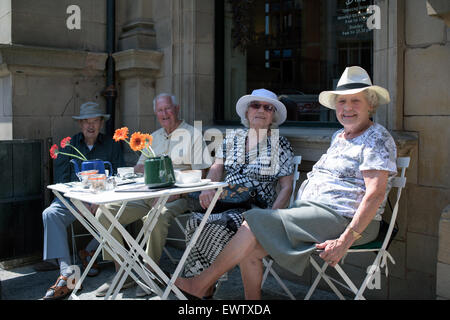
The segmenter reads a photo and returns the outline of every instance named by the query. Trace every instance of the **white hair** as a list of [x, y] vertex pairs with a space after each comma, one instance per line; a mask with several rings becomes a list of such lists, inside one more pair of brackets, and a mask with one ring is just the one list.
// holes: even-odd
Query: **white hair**
[[177, 105], [176, 98], [175, 96], [167, 93], [159, 93], [153, 100], [153, 108], [155, 113], [156, 111], [156, 104], [157, 100], [163, 97], [169, 97], [171, 100], [172, 105], [175, 106]]
[[368, 104], [372, 107], [372, 109], [369, 113], [372, 118], [373, 114], [374, 116], [379, 105], [379, 100], [377, 95], [376, 92], [370, 89], [368, 89], [363, 91], [367, 100]]

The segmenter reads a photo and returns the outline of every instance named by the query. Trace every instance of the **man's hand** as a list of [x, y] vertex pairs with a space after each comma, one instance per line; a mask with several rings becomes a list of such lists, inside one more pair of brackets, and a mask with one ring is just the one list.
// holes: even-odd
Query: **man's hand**
[[144, 164], [137, 164], [134, 168], [134, 172], [137, 173], [144, 173]]
[[99, 206], [96, 204], [91, 204], [84, 202], [85, 207], [86, 207], [94, 216]]

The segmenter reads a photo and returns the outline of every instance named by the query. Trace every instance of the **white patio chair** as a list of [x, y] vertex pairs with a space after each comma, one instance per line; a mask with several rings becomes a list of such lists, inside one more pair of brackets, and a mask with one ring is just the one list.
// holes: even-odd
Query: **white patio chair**
[[[262, 283], [261, 284], [261, 289], [266, 281], [269, 271], [275, 279], [289, 297], [293, 300], [295, 300], [295, 297], [284, 283], [280, 277], [273, 268], [273, 264], [274, 260], [269, 257], [263, 258], [263, 263], [266, 269], [263, 275]], [[292, 207], [295, 199], [296, 189], [296, 185], [300, 177], [300, 173], [298, 169], [301, 162], [302, 158], [301, 156], [294, 156], [294, 164], [295, 166], [294, 171], [293, 184], [292, 193], [288, 207]]]
[[[344, 296], [333, 283], [336, 283], [352, 292], [355, 296], [354, 299], [365, 299], [363, 295], [365, 290], [373, 280], [376, 274], [380, 272], [383, 267], [386, 271], [386, 276], [388, 276], [387, 258], [395, 265], [395, 261], [388, 251], [389, 246], [396, 221], [401, 193], [406, 184], [406, 170], [409, 166], [410, 161], [410, 157], [399, 157], [397, 160], [397, 166], [400, 171], [400, 175], [394, 178], [392, 184], [392, 189], [397, 188], [396, 199], [391, 218], [389, 223], [387, 229], [381, 230], [378, 237], [373, 241], [366, 244], [352, 247], [347, 251], [346, 255], [355, 253], [370, 252], [376, 253], [376, 257], [372, 263], [368, 265], [368, 269], [367, 275], [359, 288], [354, 284], [338, 263], [334, 268], [345, 283], [333, 278], [325, 273], [329, 263], [324, 262], [321, 268], [312, 255], [310, 258], [310, 264], [317, 270], [318, 274], [304, 299], [309, 300], [316, 288], [320, 280], [323, 278], [333, 291], [341, 300], [345, 300]], [[268, 261], [263, 281], [269, 271], [273, 274], [288, 296], [294, 300], [295, 298], [286, 286], [276, 274], [271, 267], [273, 261]], [[340, 263], [344, 263], [344, 257]]]
[[74, 227], [73, 225], [78, 221], [74, 221], [74, 222], [70, 224], [71, 235], [72, 249], [72, 262], [75, 266], [77, 264], [80, 259], [79, 259], [78, 255], [78, 251], [76, 241], [77, 238], [82, 237], [93, 236], [89, 233], [78, 233], [80, 234], [75, 233]]

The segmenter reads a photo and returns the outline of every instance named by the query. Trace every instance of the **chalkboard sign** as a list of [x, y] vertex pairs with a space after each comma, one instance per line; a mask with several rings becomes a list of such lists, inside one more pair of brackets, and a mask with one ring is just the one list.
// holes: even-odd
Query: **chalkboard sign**
[[337, 11], [336, 26], [337, 37], [343, 39], [354, 38], [360, 40], [368, 39], [371, 35], [372, 29], [368, 27], [367, 20], [371, 17], [372, 13], [369, 8], [372, 4], [373, 1], [365, 0], [348, 0], [344, 1], [339, 1], [339, 6]]

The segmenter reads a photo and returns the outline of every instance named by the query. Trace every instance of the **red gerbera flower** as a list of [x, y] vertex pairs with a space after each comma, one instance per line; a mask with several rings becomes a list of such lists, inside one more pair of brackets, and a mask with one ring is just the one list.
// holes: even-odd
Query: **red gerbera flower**
[[56, 159], [57, 158], [57, 154], [59, 153], [58, 147], [55, 143], [50, 149], [50, 155], [52, 159]]
[[61, 148], [65, 148], [67, 144], [70, 144], [71, 138], [72, 137], [67, 137], [63, 139], [62, 138], [60, 145], [61, 143]]

